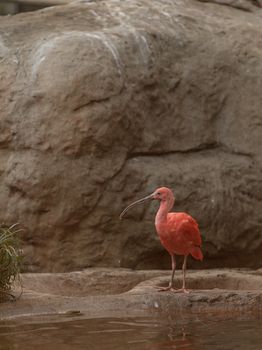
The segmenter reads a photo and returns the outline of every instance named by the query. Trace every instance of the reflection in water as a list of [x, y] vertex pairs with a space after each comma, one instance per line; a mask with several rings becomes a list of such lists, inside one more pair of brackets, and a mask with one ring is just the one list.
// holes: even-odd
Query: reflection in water
[[203, 320], [196, 318], [170, 319], [149, 317], [151, 318], [123, 319], [102, 319], [67, 321], [63, 318], [60, 322], [28, 324], [23, 324], [22, 321], [0, 323], [0, 350], [70, 350], [136, 350], [230, 350], [234, 349], [243, 350], [262, 350], [262, 320], [240, 321], [229, 320], [225, 321]]
[[170, 339], [169, 341], [159, 342], [154, 343], [154, 342], [151, 343], [146, 345], [145, 349], [153, 350], [168, 349], [174, 349], [193, 350], [194, 348], [192, 342], [193, 341], [188, 338], [187, 339], [187, 335], [184, 331], [181, 338], [168, 335], [168, 336]]

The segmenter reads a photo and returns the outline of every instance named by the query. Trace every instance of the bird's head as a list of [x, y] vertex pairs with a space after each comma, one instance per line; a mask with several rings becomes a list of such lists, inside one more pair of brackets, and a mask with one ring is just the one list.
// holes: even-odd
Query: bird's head
[[175, 198], [174, 197], [173, 193], [169, 188], [165, 187], [161, 187], [157, 189], [153, 192], [153, 193], [134, 202], [124, 209], [120, 215], [120, 219], [122, 219], [125, 214], [129, 209], [137, 204], [143, 203], [147, 201], [156, 200], [160, 201], [160, 202], [164, 201], [169, 202], [171, 207], [173, 206]]
[[161, 201], [165, 201], [174, 200], [174, 196], [172, 191], [169, 188], [165, 187], [161, 187], [157, 189], [152, 193], [152, 199]]

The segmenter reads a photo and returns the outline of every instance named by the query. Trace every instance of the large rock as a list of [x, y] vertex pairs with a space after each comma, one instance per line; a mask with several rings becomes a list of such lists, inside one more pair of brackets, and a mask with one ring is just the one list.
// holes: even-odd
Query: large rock
[[[228, 318], [238, 320], [261, 319], [262, 313], [262, 270], [232, 269], [192, 271], [188, 271], [187, 280], [187, 285], [190, 289], [190, 293], [172, 292], [159, 292], [157, 287], [167, 286], [170, 278], [170, 272], [161, 270], [146, 270], [133, 271], [128, 269], [96, 268], [91, 268], [67, 273], [28, 273], [20, 275], [23, 286], [23, 292], [22, 297], [19, 282], [13, 296], [21, 296], [15, 303], [0, 303], [0, 321], [19, 318], [24, 325], [27, 321], [36, 323], [36, 316], [40, 316], [42, 322], [65, 321], [64, 317], [73, 318], [79, 316], [83, 319], [140, 317], [149, 317], [155, 321], [157, 317], [162, 316], [165, 320], [173, 317], [177, 320], [196, 317], [199, 322], [199, 317], [204, 318], [222, 320]], [[182, 284], [182, 272], [175, 275], [175, 287], [180, 288]]]
[[190, 0], [136, 0], [130, 1], [111, 0], [92, 2], [80, 2], [0, 19], [0, 118], [0, 163], [1, 169], [0, 210], [1, 220], [7, 223], [19, 222], [24, 228], [23, 239], [28, 269], [40, 271], [63, 271], [105, 265], [139, 268], [169, 267], [169, 258], [160, 245], [154, 231], [153, 221], [157, 205], [135, 208], [122, 223], [117, 216], [127, 204], [163, 185], [173, 188], [177, 199], [175, 210], [189, 211], [199, 222], [204, 242], [205, 263], [201, 264], [194, 262], [193, 266], [199, 267], [261, 265], [257, 254], [262, 250], [262, 102], [261, 98], [262, 84], [262, 10], [247, 12], [226, 6]]

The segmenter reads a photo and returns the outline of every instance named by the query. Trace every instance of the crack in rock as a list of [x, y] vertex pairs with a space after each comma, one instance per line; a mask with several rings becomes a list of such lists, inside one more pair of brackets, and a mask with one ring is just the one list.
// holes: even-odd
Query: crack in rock
[[196, 0], [200, 2], [214, 3], [216, 4], [228, 6], [234, 8], [248, 12], [252, 12], [255, 11], [255, 7], [257, 7], [262, 8], [262, 1], [260, 0]]

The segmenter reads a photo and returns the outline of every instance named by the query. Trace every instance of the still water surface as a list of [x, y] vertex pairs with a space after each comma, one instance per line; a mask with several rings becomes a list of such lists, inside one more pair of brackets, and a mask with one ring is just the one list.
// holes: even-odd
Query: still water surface
[[114, 318], [83, 320], [78, 320], [63, 322], [25, 324], [21, 322], [0, 322], [0, 350], [90, 350], [228, 350], [262, 350], [262, 320], [237, 321], [231, 320], [218, 321], [210, 319], [202, 320], [198, 318], [190, 319], [158, 318], [132, 318], [120, 319]]

